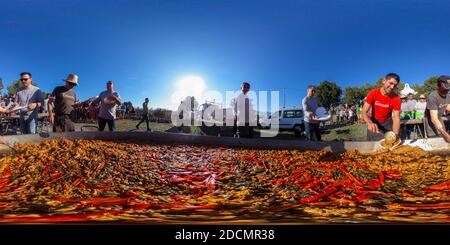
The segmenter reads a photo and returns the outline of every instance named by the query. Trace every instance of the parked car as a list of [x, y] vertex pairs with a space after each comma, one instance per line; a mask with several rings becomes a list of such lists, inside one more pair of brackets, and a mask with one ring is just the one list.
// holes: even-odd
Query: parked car
[[297, 136], [301, 135], [304, 130], [304, 114], [302, 109], [283, 109], [273, 113], [265, 119], [260, 118], [260, 125], [265, 128], [270, 128], [271, 126], [271, 121], [272, 117], [278, 116], [279, 124], [279, 129], [282, 130], [290, 130], [294, 131]]

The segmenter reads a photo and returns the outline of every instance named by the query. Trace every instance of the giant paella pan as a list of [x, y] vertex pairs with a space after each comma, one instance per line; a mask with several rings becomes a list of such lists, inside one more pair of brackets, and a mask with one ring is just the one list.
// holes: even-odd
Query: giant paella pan
[[252, 224], [361, 222], [365, 223], [416, 222], [450, 222], [450, 161], [448, 145], [441, 139], [429, 139], [407, 142], [394, 150], [383, 150], [378, 144], [371, 142], [321, 142], [317, 143], [268, 139], [240, 139], [151, 132], [75, 132], [49, 135], [6, 136], [0, 149], [3, 153], [0, 159], [0, 222], [7, 223], [104, 222], [216, 224]]

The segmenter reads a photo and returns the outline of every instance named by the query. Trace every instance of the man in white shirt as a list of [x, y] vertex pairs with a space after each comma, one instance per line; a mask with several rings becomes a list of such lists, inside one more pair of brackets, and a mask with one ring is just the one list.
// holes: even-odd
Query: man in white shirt
[[233, 110], [234, 120], [237, 127], [237, 136], [241, 138], [253, 138], [253, 127], [257, 125], [256, 122], [256, 114], [254, 110], [253, 111], [253, 106], [250, 98], [249, 97], [248, 93], [250, 89], [250, 84], [247, 82], [243, 82], [241, 86], [241, 93], [234, 98], [231, 102], [231, 106]]

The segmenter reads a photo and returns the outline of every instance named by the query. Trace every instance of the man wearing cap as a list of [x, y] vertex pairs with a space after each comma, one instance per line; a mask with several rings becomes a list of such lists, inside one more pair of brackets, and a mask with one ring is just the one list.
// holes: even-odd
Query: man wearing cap
[[98, 97], [93, 102], [94, 105], [100, 103], [100, 106], [98, 115], [98, 119], [99, 131], [103, 131], [107, 123], [110, 132], [115, 130], [116, 109], [117, 105], [120, 105], [121, 103], [120, 95], [114, 91], [114, 85], [112, 81], [108, 81], [106, 85], [107, 85], [107, 90], [100, 93]]
[[20, 112], [20, 126], [22, 134], [35, 134], [37, 130], [38, 112], [40, 107], [42, 107], [44, 100], [41, 90], [37, 87], [32, 84], [32, 77], [31, 73], [27, 72], [23, 72], [20, 74], [21, 78], [20, 79], [22, 83], [23, 87], [20, 91], [16, 92], [15, 99], [13, 106], [14, 107], [18, 106], [21, 107]]
[[437, 84], [438, 88], [434, 91], [429, 94], [427, 98], [427, 105], [425, 113], [426, 118], [426, 122], [427, 136], [432, 137], [441, 135], [445, 140], [445, 141], [450, 143], [450, 136], [446, 130], [446, 126], [443, 121], [442, 117], [445, 113], [449, 111], [448, 109], [450, 102], [450, 98], [448, 95], [450, 88], [450, 76], [444, 75], [438, 78]]
[[65, 81], [65, 86], [59, 86], [54, 89], [49, 100], [48, 105], [49, 121], [53, 126], [53, 132], [66, 132], [75, 131], [75, 126], [72, 120], [71, 114], [74, 109], [74, 107], [76, 100], [76, 95], [72, 88], [78, 85], [78, 76], [74, 74], [69, 74], [67, 78], [62, 80]]
[[[400, 99], [395, 90], [401, 78], [395, 73], [388, 73], [383, 79], [383, 86], [380, 88], [374, 89], [369, 92], [366, 98], [361, 114], [362, 118], [367, 124], [367, 137], [369, 141], [377, 141], [383, 139], [383, 134], [389, 131], [393, 131], [398, 137], [400, 129]], [[369, 109], [371, 113], [369, 117]]]

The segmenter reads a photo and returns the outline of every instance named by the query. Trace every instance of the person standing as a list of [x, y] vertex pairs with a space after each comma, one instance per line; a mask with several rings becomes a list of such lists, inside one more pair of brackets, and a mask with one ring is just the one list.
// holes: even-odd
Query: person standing
[[121, 99], [119, 93], [114, 91], [114, 84], [112, 81], [108, 81], [106, 85], [107, 85], [107, 90], [100, 93], [98, 97], [93, 101], [93, 104], [96, 105], [100, 103], [98, 118], [99, 131], [104, 131], [106, 124], [108, 124], [109, 131], [114, 131], [115, 129], [116, 109], [117, 105], [121, 105]]
[[69, 74], [67, 78], [62, 81], [65, 81], [65, 86], [59, 86], [54, 89], [49, 99], [48, 106], [48, 113], [49, 121], [53, 126], [53, 132], [68, 132], [75, 131], [75, 126], [72, 120], [73, 116], [74, 106], [76, 102], [76, 95], [72, 88], [78, 85], [78, 76], [74, 74]]
[[145, 121], [146, 121], [147, 131], [151, 131], [151, 129], [149, 127], [149, 119], [148, 114], [149, 112], [148, 107], [149, 99], [147, 98], [145, 98], [145, 101], [143, 103], [142, 117], [140, 121], [136, 126], [136, 129], [139, 129], [140, 124]]
[[[304, 111], [305, 134], [308, 140], [315, 141], [321, 141], [321, 136], [319, 126], [319, 121], [317, 121], [316, 111], [320, 104], [316, 96], [314, 96], [316, 91], [316, 87], [312, 85], [307, 87], [307, 96], [303, 98], [302, 102], [302, 106]], [[344, 112], [344, 109], [341, 109], [341, 112]]]
[[39, 108], [43, 106], [44, 100], [41, 90], [37, 87], [32, 84], [32, 76], [30, 72], [22, 72], [20, 75], [23, 88], [15, 93], [15, 102], [14, 107], [18, 105], [20, 107], [24, 107], [20, 111], [20, 127], [22, 134], [35, 134], [37, 130], [37, 126], [38, 118]]
[[247, 82], [243, 82], [241, 86], [241, 91], [231, 102], [231, 107], [233, 111], [234, 121], [237, 127], [237, 137], [242, 138], [253, 138], [253, 127], [257, 125], [256, 122], [256, 114], [253, 108], [252, 102], [250, 98], [248, 93], [250, 90], [250, 84]]
[[[400, 77], [394, 73], [388, 73], [383, 79], [383, 86], [380, 88], [374, 89], [369, 92], [366, 98], [361, 114], [363, 119], [367, 125], [367, 137], [369, 141], [377, 141], [383, 139], [385, 135], [382, 135], [388, 131], [393, 131], [396, 135], [398, 139], [400, 128], [400, 99], [395, 90], [400, 81]], [[369, 117], [369, 111], [371, 112]]]
[[442, 116], [447, 112], [449, 112], [450, 98], [448, 94], [450, 87], [450, 76], [444, 75], [438, 78], [437, 89], [429, 94], [427, 98], [427, 102], [425, 114], [426, 118], [425, 122], [426, 124], [427, 136], [429, 137], [442, 136], [446, 142], [450, 143], [450, 136], [443, 121]]
[[427, 103], [426, 102], [426, 96], [423, 94], [421, 94], [419, 98], [419, 100], [415, 105], [415, 111], [416, 111], [415, 115], [415, 119], [420, 119], [421, 121], [424, 117]]

